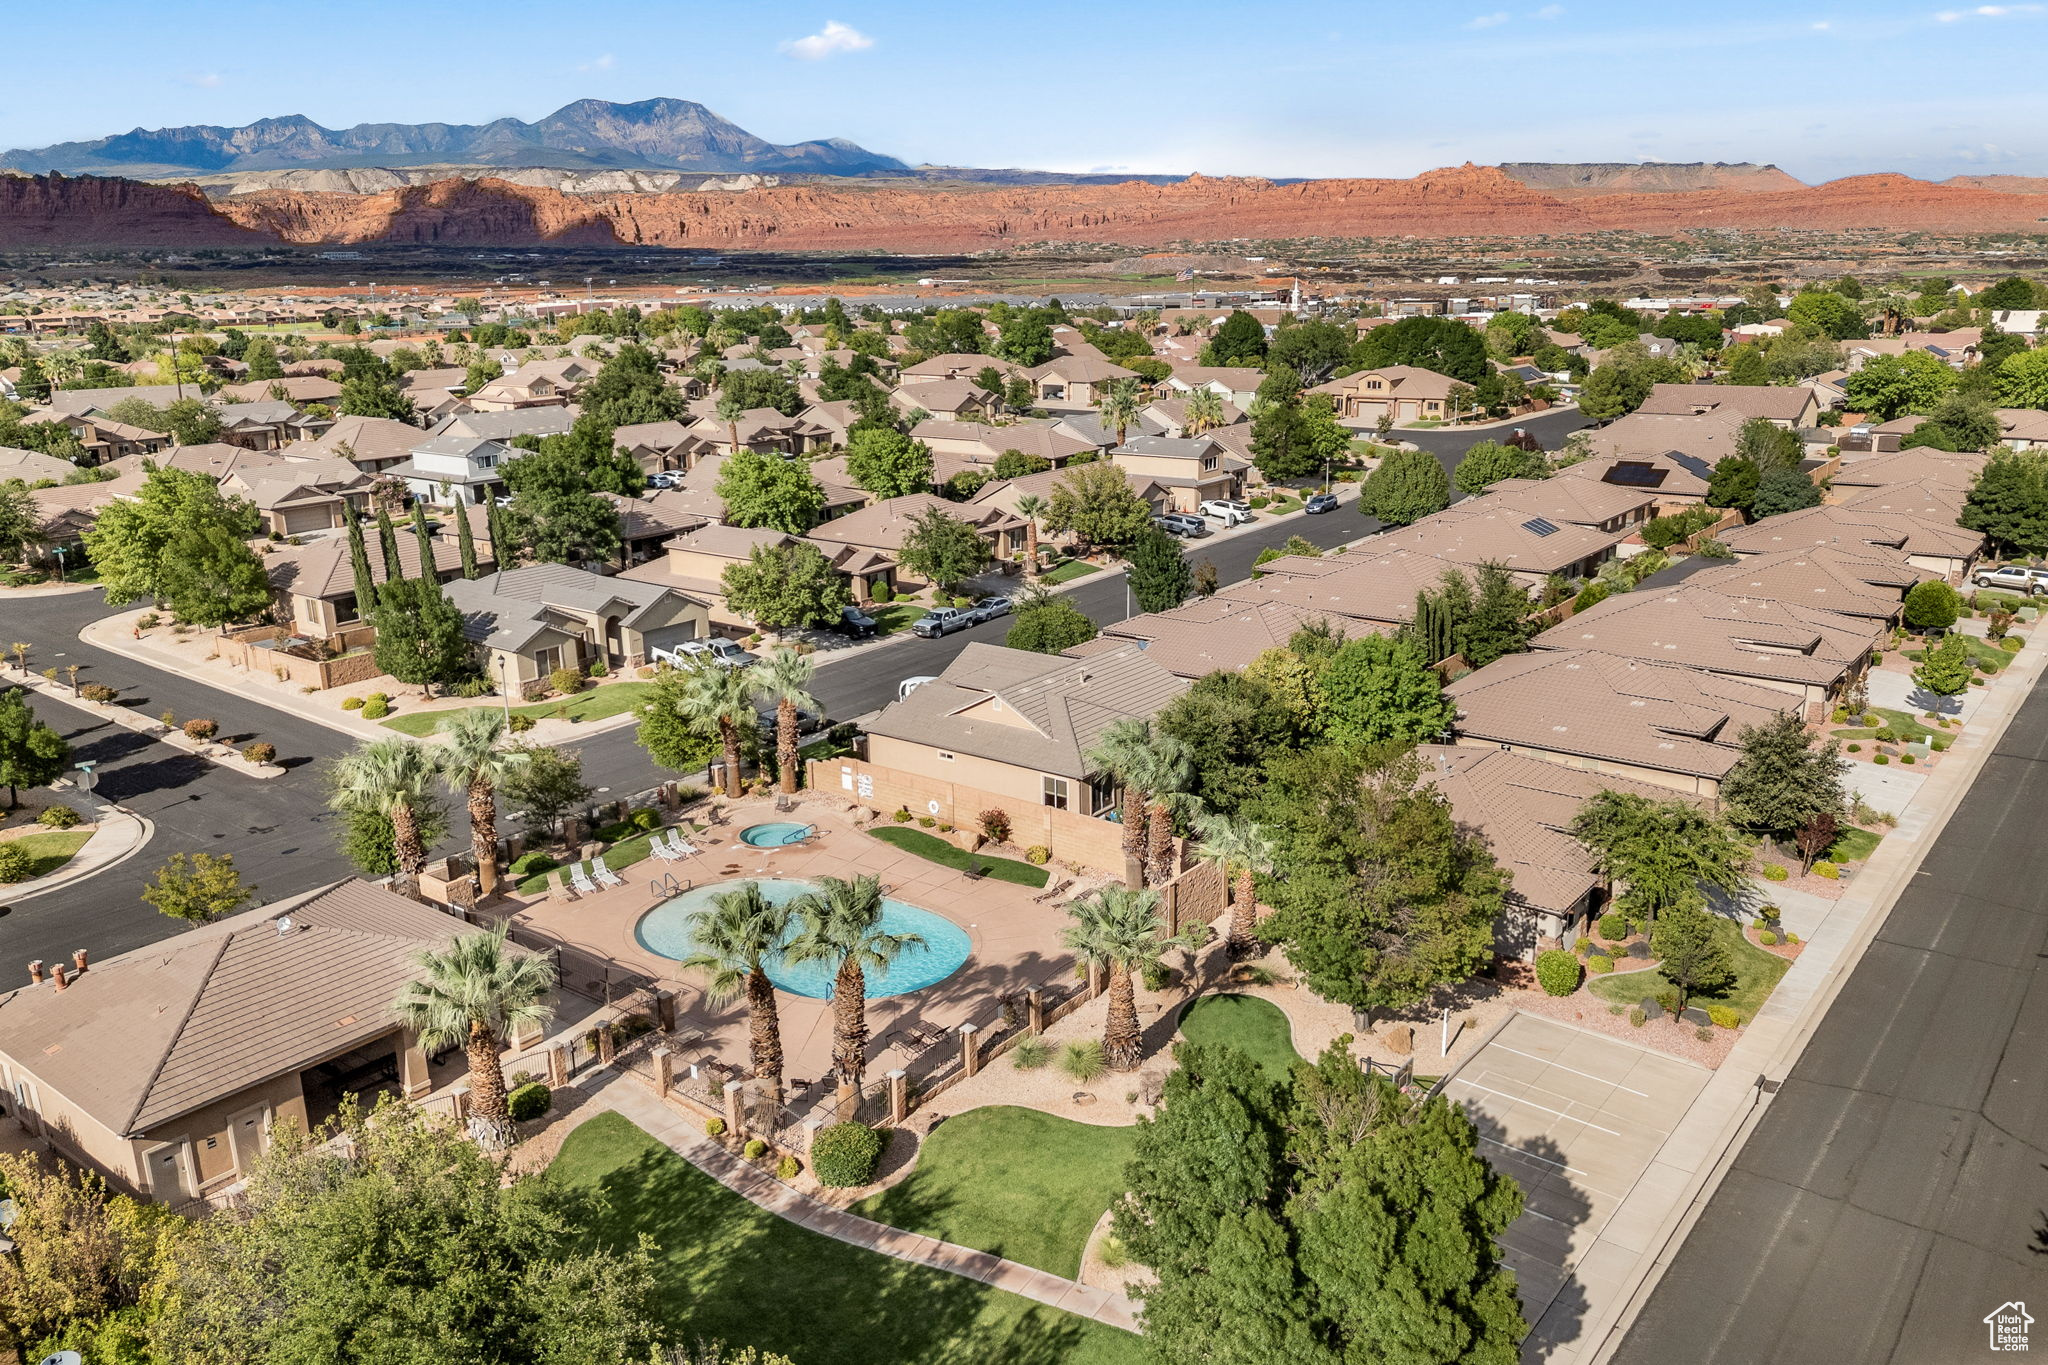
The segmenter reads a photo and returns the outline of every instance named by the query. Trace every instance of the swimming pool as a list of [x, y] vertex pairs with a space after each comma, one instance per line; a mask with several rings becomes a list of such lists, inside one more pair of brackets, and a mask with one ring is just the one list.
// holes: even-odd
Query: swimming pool
[[746, 827], [739, 834], [740, 841], [752, 847], [773, 848], [800, 842], [814, 831], [813, 825], [790, 822], [770, 822]]
[[[887, 932], [918, 934], [925, 945], [905, 949], [882, 973], [867, 973], [864, 995], [870, 999], [909, 993], [935, 984], [957, 971], [971, 953], [971, 940], [961, 927], [933, 912], [893, 899], [884, 900], [882, 924]], [[650, 952], [676, 960], [686, 959], [696, 951], [688, 916], [711, 907], [713, 897], [741, 885], [738, 880], [697, 887], [646, 912], [635, 927], [636, 940]], [[830, 999], [834, 966], [827, 963], [790, 963], [776, 957], [767, 964], [770, 979], [782, 990], [816, 999]], [[815, 888], [810, 882], [787, 879], [753, 879], [768, 900], [779, 905]]]

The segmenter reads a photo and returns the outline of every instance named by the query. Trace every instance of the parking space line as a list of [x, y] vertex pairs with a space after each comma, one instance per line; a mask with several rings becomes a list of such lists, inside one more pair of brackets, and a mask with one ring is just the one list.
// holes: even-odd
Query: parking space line
[[1579, 1070], [1509, 1046], [1497, 1040], [1490, 1045], [1492, 1048], [1537, 1060], [1549, 1066], [1601, 1082], [1644, 1098], [1650, 1098], [1648, 1094], [1592, 1073]]
[[1477, 1090], [1507, 1098], [1516, 1103], [1527, 1104], [1535, 1108], [1614, 1136], [1623, 1136], [1620, 1132], [1577, 1117], [1564, 1111], [1558, 1110], [1539, 1104], [1522, 1096], [1513, 1095], [1507, 1092], [1495, 1090], [1458, 1076], [1453, 1083], [1465, 1084]]
[[[1541, 1156], [1510, 1144], [1481, 1134], [1480, 1140], [1529, 1160], [1555, 1167], [1562, 1172], [1587, 1178], [1589, 1173], [1563, 1162]], [[1616, 1199], [1620, 1197], [1589, 1183], [1584, 1187], [1593, 1193]], [[1538, 1212], [1525, 1204], [1525, 1212]]]
[[[1580, 1099], [1569, 1094], [1508, 1073], [1502, 1072], [1500, 1078], [1515, 1084], [1523, 1085], [1533, 1092], [1540, 1092], [1565, 1101], [1567, 1105], [1579, 1105], [1597, 1112], [1604, 1108], [1604, 1102]], [[1492, 1068], [1482, 1068], [1482, 1074], [1493, 1074]]]

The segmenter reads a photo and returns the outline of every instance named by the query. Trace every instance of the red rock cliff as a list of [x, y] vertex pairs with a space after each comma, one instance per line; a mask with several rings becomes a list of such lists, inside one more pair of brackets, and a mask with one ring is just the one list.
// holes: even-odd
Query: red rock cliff
[[195, 186], [153, 184], [115, 178], [47, 176], [29, 177], [0, 173], [0, 245], [225, 245], [261, 241], [257, 235], [218, 213]]

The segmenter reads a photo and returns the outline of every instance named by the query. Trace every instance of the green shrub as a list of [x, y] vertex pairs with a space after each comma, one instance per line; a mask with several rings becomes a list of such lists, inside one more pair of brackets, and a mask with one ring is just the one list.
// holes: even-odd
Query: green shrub
[[1563, 950], [1553, 949], [1540, 953], [1535, 964], [1538, 982], [1547, 994], [1560, 997], [1572, 994], [1578, 987], [1581, 977], [1581, 964], [1573, 955]]
[[1953, 744], [1953, 738], [1948, 736], [1933, 736], [1930, 741], [1930, 747], [1933, 752], [1944, 752]]
[[211, 719], [195, 718], [185, 722], [181, 729], [187, 738], [196, 742], [210, 741], [218, 732], [218, 722]]
[[794, 1179], [801, 1172], [801, 1165], [794, 1156], [784, 1155], [777, 1164], [775, 1173], [778, 1179], [786, 1182]]
[[1644, 1026], [1647, 1021], [1647, 1016], [1644, 1010], [1639, 1006], [1631, 1006], [1628, 1010], [1628, 1020], [1632, 1027], [1640, 1028]]
[[509, 868], [509, 875], [516, 879], [521, 879], [556, 869], [560, 865], [544, 851], [533, 850], [523, 854], [512, 862]]
[[891, 817], [894, 822], [900, 824], [907, 823], [913, 818], [907, 809], [899, 808]]
[[244, 747], [241, 752], [243, 759], [254, 764], [268, 764], [273, 762], [278, 754], [275, 746], [267, 742], [255, 742]]
[[535, 1081], [515, 1087], [506, 1097], [507, 1109], [511, 1118], [517, 1121], [526, 1121], [535, 1119], [546, 1113], [552, 1105], [552, 1092], [545, 1083]]
[[871, 590], [871, 596], [874, 603], [887, 604], [893, 601], [895, 594], [894, 590], [888, 582], [883, 581], [875, 583]]
[[930, 815], [925, 815], [917, 817], [917, 822], [920, 827], [929, 829], [934, 827], [937, 823], [936, 818]]
[[1016, 1069], [1033, 1070], [1042, 1068], [1050, 1061], [1052, 1054], [1051, 1046], [1040, 1036], [1031, 1035], [1023, 1038], [1011, 1049], [1012, 1064]]
[[1878, 753], [1873, 757], [1873, 762], [1878, 765], [1888, 765], [1890, 761], [1889, 756], [1883, 753]]
[[1157, 992], [1167, 988], [1174, 976], [1164, 963], [1155, 960], [1143, 964], [1140, 969], [1141, 983], [1147, 991]]
[[599, 679], [609, 676], [609, 668], [602, 659], [591, 662], [586, 671], [588, 678]]
[[758, 1138], [748, 1139], [743, 1148], [743, 1154], [747, 1160], [758, 1160], [768, 1152], [768, 1145], [765, 1140]]
[[1901, 763], [1907, 765], [1914, 765], [1918, 760], [1914, 754], [1907, 752], [1900, 756]]
[[630, 837], [639, 832], [638, 826], [628, 819], [605, 825], [595, 830], [593, 836], [598, 842], [613, 843]]
[[1628, 924], [1625, 916], [1617, 912], [1610, 912], [1601, 916], [1598, 922], [1597, 930], [1600, 937], [1608, 942], [1618, 942], [1628, 937]]
[[1793, 933], [1785, 933], [1783, 942], [1787, 945], [1796, 946], [1800, 941], [1797, 935]]
[[146, 612], [139, 617], [135, 623], [138, 629], [146, 631], [154, 628], [160, 624], [160, 616], [154, 612]]
[[117, 688], [99, 683], [84, 683], [79, 689], [79, 695], [85, 700], [98, 703], [109, 703], [115, 701], [119, 695]]
[[1767, 929], [1758, 931], [1758, 937], [1759, 943], [1766, 947], [1775, 946], [1778, 940], [1776, 934], [1772, 931]]
[[651, 807], [646, 807], [633, 812], [629, 818], [636, 829], [642, 832], [651, 833], [661, 828], [662, 817], [659, 811]]
[[1613, 959], [1605, 954], [1592, 953], [1585, 960], [1585, 967], [1589, 973], [1604, 975], [1612, 972], [1614, 967]]
[[1787, 880], [1789, 875], [1788, 871], [1784, 866], [1776, 864], [1769, 864], [1763, 870], [1762, 874], [1768, 881], [1781, 882]]
[[813, 1171], [822, 1185], [829, 1187], [854, 1187], [867, 1184], [871, 1180], [884, 1146], [883, 1135], [858, 1121], [846, 1121], [825, 1128], [817, 1134], [810, 1154]]
[[1851, 743], [1846, 746], [1848, 753], [1860, 753], [1863, 747], [1858, 743]]
[[38, 817], [38, 823], [46, 827], [57, 829], [70, 828], [80, 823], [81, 817], [75, 809], [67, 805], [53, 805], [43, 810]]
[[489, 680], [480, 677], [466, 680], [449, 689], [450, 694], [459, 698], [470, 699], [480, 698], [493, 692], [494, 688]]
[[537, 722], [533, 716], [520, 712], [513, 712], [508, 722], [508, 729], [513, 733], [522, 733], [532, 730]]
[[1719, 1005], [1710, 1005], [1706, 1007], [1709, 1018], [1715, 1026], [1725, 1029], [1735, 1029], [1742, 1023], [1740, 1013], [1731, 1006]]
[[1050, 861], [1051, 851], [1048, 847], [1041, 845], [1032, 845], [1025, 852], [1026, 861], [1032, 864], [1041, 866]]
[[1999, 644], [2002, 649], [2008, 652], [2017, 653], [2023, 648], [2025, 642], [2023, 637], [2016, 636], [2008, 634], [2000, 639]]
[[382, 719], [389, 714], [389, 704], [384, 698], [378, 695], [373, 695], [361, 706], [361, 714], [365, 719], [374, 720]]
[[1059, 1066], [1063, 1072], [1077, 1081], [1086, 1082], [1095, 1080], [1106, 1072], [1107, 1065], [1102, 1044], [1099, 1039], [1086, 1039], [1068, 1043], [1059, 1054]]
[[1574, 941], [1573, 951], [1581, 955], [1591, 951], [1594, 946], [1593, 941], [1590, 937], [1580, 936]]
[[705, 1121], [705, 1132], [707, 1136], [716, 1137], [722, 1136], [726, 1132], [727, 1126], [723, 1118], [714, 1116]]
[[1613, 589], [1607, 582], [1594, 581], [1581, 590], [1573, 600], [1574, 613], [1584, 611], [1611, 596]]
[[586, 679], [582, 671], [571, 666], [555, 669], [549, 676], [549, 682], [554, 691], [566, 695], [574, 695], [583, 689]]
[[1812, 868], [1814, 874], [1830, 880], [1839, 880], [1841, 874], [1839, 865], [1827, 859], [1815, 861]]

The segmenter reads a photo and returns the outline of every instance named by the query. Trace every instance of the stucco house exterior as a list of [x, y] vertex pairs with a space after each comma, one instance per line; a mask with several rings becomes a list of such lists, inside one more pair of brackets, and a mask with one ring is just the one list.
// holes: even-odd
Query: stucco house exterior
[[487, 676], [502, 687], [530, 696], [545, 688], [550, 673], [565, 666], [585, 670], [600, 660], [613, 670], [646, 664], [651, 651], [710, 635], [710, 617], [704, 603], [671, 588], [620, 577], [607, 577], [564, 565], [539, 563], [469, 579], [453, 578], [443, 586], [448, 598], [465, 616], [465, 635], [483, 650]]

